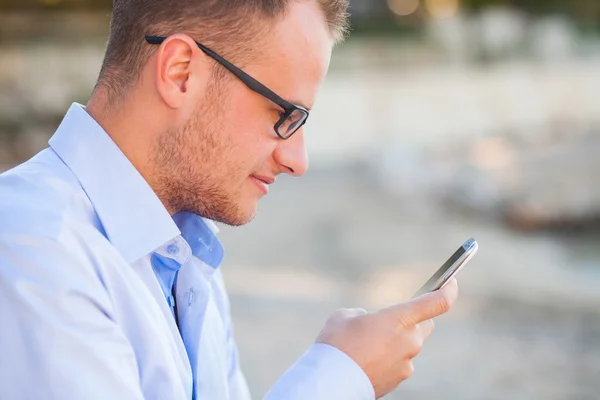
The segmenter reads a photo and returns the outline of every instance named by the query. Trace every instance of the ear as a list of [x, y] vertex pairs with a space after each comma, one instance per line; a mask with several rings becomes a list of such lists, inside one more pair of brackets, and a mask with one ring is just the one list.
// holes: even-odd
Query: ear
[[193, 39], [183, 34], [175, 34], [167, 38], [159, 47], [155, 60], [156, 64], [154, 81], [157, 92], [168, 106], [174, 108], [180, 108], [191, 102], [196, 105], [198, 97], [207, 89], [211, 74], [208, 58], [197, 46]]

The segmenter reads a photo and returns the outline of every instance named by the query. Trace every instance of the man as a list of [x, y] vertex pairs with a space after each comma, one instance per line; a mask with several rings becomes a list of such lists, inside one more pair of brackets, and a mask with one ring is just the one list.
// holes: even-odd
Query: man
[[[239, 365], [225, 289], [219, 268], [223, 255], [213, 220], [232, 225], [247, 223], [278, 174], [303, 175], [308, 166], [302, 129], [328, 67], [332, 46], [345, 36], [347, 0], [137, 0], [115, 0], [108, 45], [99, 80], [86, 107], [74, 103], [46, 148], [30, 160], [0, 176], [0, 314], [3, 320], [0, 347], [0, 399], [249, 399], [249, 393]], [[314, 344], [278, 381], [264, 399], [375, 399], [390, 392], [412, 374], [412, 361], [433, 329], [432, 318], [447, 311], [458, 294], [455, 281], [443, 290], [371, 313], [361, 310], [337, 310], [330, 318]]]

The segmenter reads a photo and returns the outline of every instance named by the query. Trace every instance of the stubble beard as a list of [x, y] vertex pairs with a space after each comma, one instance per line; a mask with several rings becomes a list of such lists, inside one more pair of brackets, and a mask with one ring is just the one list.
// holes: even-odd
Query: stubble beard
[[153, 150], [152, 162], [155, 167], [156, 193], [168, 210], [173, 213], [190, 212], [215, 221], [234, 226], [242, 225], [250, 221], [253, 216], [245, 215], [239, 203], [241, 194], [232, 190], [228, 190], [227, 179], [241, 176], [240, 171], [228, 156], [230, 147], [223, 138], [220, 120], [222, 116], [218, 99], [213, 99], [203, 103], [209, 106], [199, 107], [196, 113], [183, 128], [170, 130], [161, 135]]

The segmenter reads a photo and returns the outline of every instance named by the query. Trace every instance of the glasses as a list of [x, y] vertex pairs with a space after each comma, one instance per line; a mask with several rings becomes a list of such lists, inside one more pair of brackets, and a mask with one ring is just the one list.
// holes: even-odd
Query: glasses
[[[216, 53], [200, 43], [196, 42], [197, 46], [206, 54], [212, 58], [232, 73], [245, 84], [248, 88], [270, 100], [279, 106], [285, 111], [281, 113], [280, 118], [274, 126], [275, 133], [282, 139], [288, 139], [305, 124], [309, 114], [308, 110], [304, 107], [293, 104], [285, 100], [272, 91], [248, 74]], [[145, 36], [145, 40], [150, 44], [160, 44], [167, 38], [159, 36]]]

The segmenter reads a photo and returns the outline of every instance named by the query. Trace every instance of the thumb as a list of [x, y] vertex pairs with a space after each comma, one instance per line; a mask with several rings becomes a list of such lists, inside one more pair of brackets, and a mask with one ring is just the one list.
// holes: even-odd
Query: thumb
[[381, 311], [393, 315], [396, 320], [405, 327], [413, 326], [423, 321], [431, 319], [447, 312], [458, 297], [458, 286], [455, 278], [453, 278], [441, 289], [421, 295], [406, 302], [390, 306]]

